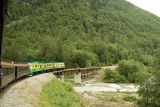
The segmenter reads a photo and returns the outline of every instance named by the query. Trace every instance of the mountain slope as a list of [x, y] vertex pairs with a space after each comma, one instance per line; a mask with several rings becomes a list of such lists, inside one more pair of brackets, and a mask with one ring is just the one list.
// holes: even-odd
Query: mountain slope
[[45, 2], [40, 4], [28, 6], [20, 3], [18, 5], [15, 0], [11, 0], [9, 8], [12, 17], [8, 19], [7, 24], [11, 23], [14, 21], [28, 17], [22, 23], [18, 23], [6, 28], [6, 35], [4, 41], [3, 58], [6, 59], [18, 61], [31, 61], [35, 60], [56, 61], [64, 61], [68, 67], [83, 67], [88, 66], [107, 65], [116, 64], [119, 60], [126, 59], [133, 59], [142, 62], [148, 66], [153, 66], [154, 55], [160, 48], [160, 18], [153, 15], [136, 7], [129, 3], [123, 0], [48, 0]]

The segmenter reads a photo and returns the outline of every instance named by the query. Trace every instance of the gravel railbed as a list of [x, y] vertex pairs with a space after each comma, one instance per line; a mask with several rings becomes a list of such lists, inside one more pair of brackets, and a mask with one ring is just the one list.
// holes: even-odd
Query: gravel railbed
[[10, 86], [6, 88], [4, 92], [0, 97], [0, 107], [40, 107], [39, 96], [42, 89], [42, 86], [55, 77], [54, 76], [52, 73], [46, 73], [44, 74], [38, 75], [24, 79], [24, 80], [11, 84]]

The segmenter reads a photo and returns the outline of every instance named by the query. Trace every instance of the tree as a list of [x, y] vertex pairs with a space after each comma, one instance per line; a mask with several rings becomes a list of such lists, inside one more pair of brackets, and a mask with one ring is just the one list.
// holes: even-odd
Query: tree
[[160, 69], [159, 71], [160, 65], [159, 66], [160, 62], [160, 51], [157, 51], [155, 61], [154, 65], [155, 63], [156, 67], [155, 65], [155, 71], [153, 76], [151, 78], [147, 79], [147, 81], [142, 84], [139, 90], [139, 95], [141, 96], [140, 103], [142, 106], [147, 107], [160, 107], [160, 90], [159, 92], [160, 86]]
[[98, 63], [99, 63], [97, 56], [95, 54], [88, 52], [84, 50], [78, 50], [76, 51], [75, 52], [75, 56], [73, 62], [73, 64], [77, 67], [87, 67], [96, 66], [97, 64]]
[[104, 82], [111, 83], [122, 83], [127, 82], [126, 78], [122, 75], [121, 76], [117, 70], [114, 70], [106, 69], [105, 72]]
[[143, 63], [135, 61], [136, 60], [123, 60], [119, 62], [118, 70], [121, 75], [125, 76], [125, 77], [129, 82], [134, 83], [136, 82], [139, 83], [145, 82], [143, 81], [151, 75], [149, 71], [149, 67], [148, 69], [147, 67], [143, 65]]

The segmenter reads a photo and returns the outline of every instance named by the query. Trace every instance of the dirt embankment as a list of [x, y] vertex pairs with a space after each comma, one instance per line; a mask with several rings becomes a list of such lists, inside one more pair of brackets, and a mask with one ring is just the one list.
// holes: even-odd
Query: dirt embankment
[[135, 103], [137, 102], [139, 97], [137, 93], [139, 86], [134, 84], [125, 84], [101, 83], [93, 82], [96, 80], [91, 80], [86, 83], [86, 82], [81, 85], [75, 86], [74, 87], [75, 92], [76, 92], [87, 102], [85, 107], [137, 107], [139, 106]]
[[54, 78], [54, 75], [51, 73], [45, 73], [47, 74], [43, 74], [39, 75], [24, 79], [23, 81], [20, 81], [8, 87], [5, 91], [0, 97], [0, 107], [40, 107], [39, 96], [42, 89], [42, 86], [49, 81]]

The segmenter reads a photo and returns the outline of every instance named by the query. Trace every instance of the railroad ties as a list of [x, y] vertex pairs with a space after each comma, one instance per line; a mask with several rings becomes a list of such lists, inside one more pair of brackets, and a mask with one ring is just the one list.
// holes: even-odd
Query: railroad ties
[[64, 75], [74, 75], [74, 83], [76, 84], [80, 84], [82, 80], [84, 80], [94, 78], [94, 76], [98, 74], [98, 71], [102, 68], [100, 67], [94, 67], [90, 68], [81, 68], [71, 69], [67, 69], [59, 71], [54, 71], [53, 74], [60, 78], [64, 81]]

